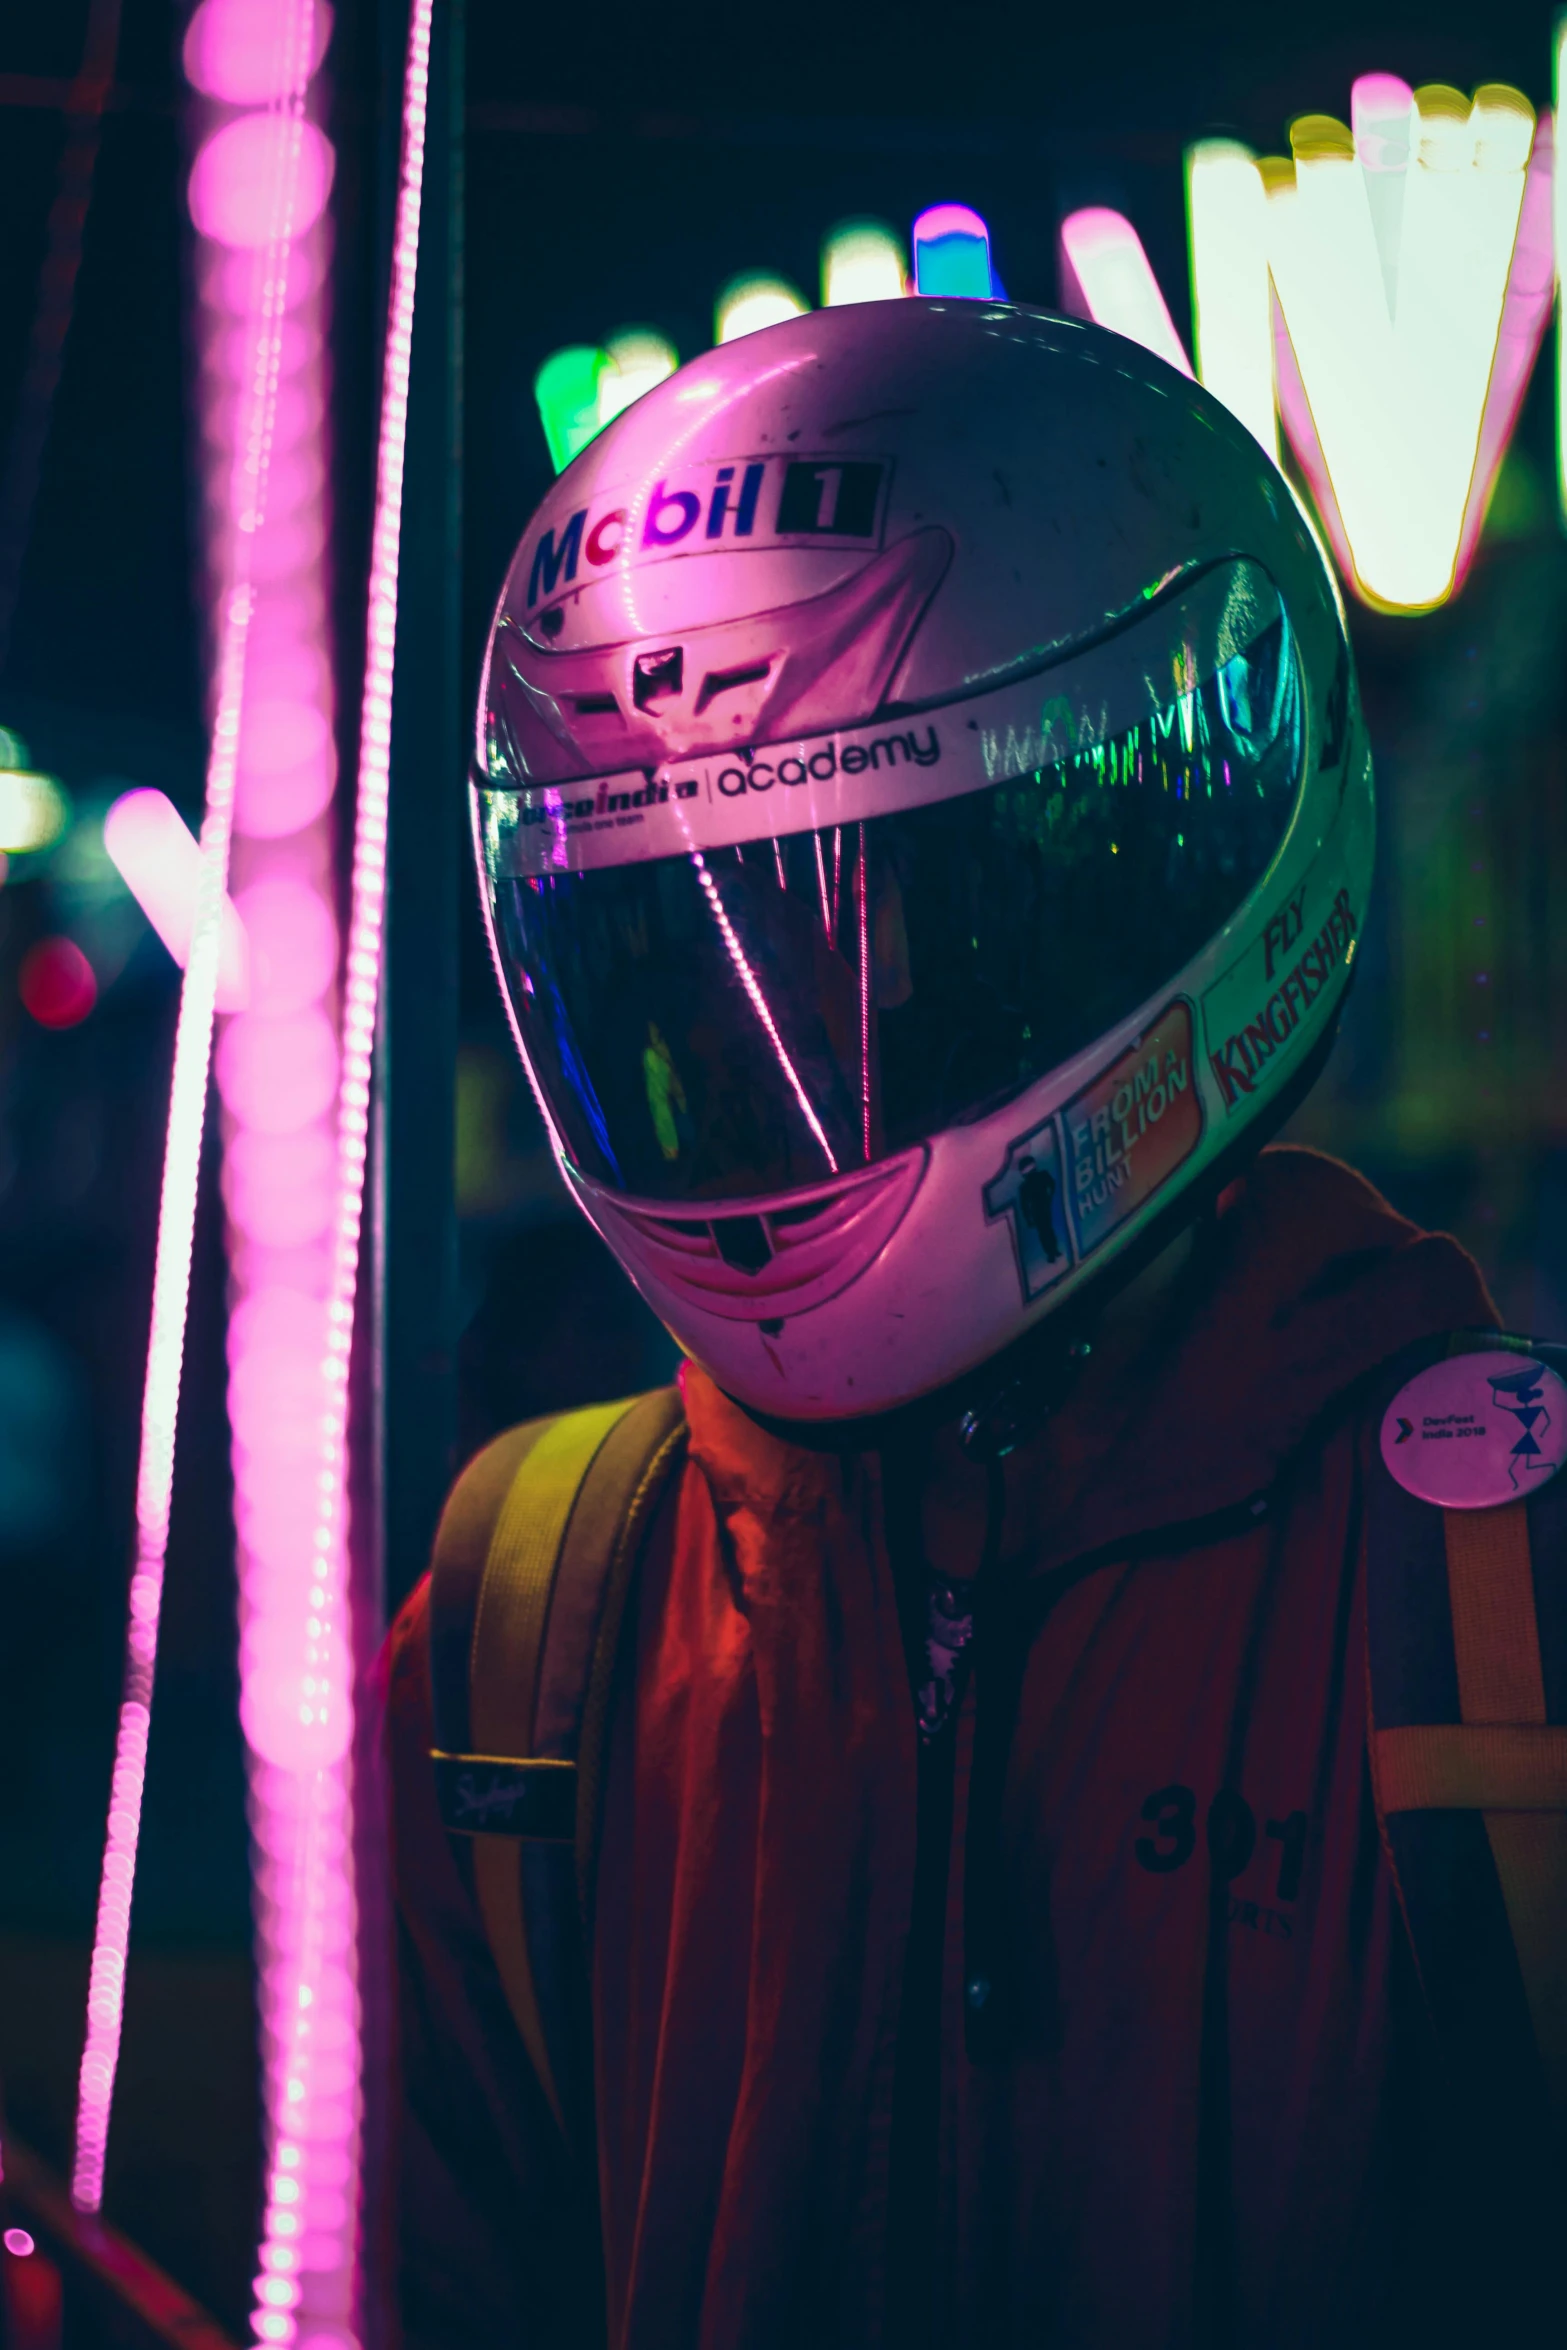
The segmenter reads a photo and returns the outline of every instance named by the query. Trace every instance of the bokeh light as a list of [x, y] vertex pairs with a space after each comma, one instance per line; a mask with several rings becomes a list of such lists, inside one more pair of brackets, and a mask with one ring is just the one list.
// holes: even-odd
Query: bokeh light
[[946, 203], [926, 208], [913, 225], [913, 269], [915, 289], [920, 295], [964, 299], [989, 299], [995, 291], [988, 226], [978, 213], [961, 204]]
[[57, 779], [44, 773], [0, 767], [0, 849], [9, 854], [33, 853], [50, 846], [64, 835], [71, 818], [68, 797]]
[[601, 428], [678, 369], [679, 354], [667, 338], [648, 328], [623, 329], [611, 337], [604, 351], [605, 365], [598, 385], [598, 415]]
[[18, 986], [24, 1008], [39, 1025], [49, 1030], [63, 1030], [81, 1024], [93, 1010], [97, 995], [97, 983], [91, 966], [82, 950], [69, 938], [54, 935], [37, 943], [22, 961]]
[[[194, 924], [201, 869], [200, 847], [171, 801], [161, 791], [140, 787], [117, 798], [104, 815], [101, 838], [108, 857], [177, 965], [185, 968]], [[224, 897], [216, 1005], [219, 1012], [241, 1009], [248, 999], [248, 950], [243, 925], [230, 897]]]
[[[181, 53], [186, 77], [192, 87], [210, 97], [238, 106], [261, 106], [286, 94], [290, 64], [283, 37], [288, 17], [268, 0], [203, 0], [190, 18]], [[312, 73], [325, 57], [332, 29], [332, 9], [321, 0], [314, 6]]]
[[715, 308], [715, 342], [722, 345], [804, 313], [810, 307], [797, 290], [782, 278], [759, 272], [749, 272], [732, 279], [719, 294]]
[[845, 222], [828, 233], [821, 248], [821, 285], [823, 306], [835, 306], [902, 297], [906, 290], [906, 267], [902, 245], [892, 230], [880, 222], [865, 220]]
[[334, 150], [314, 123], [292, 124], [282, 115], [268, 112], [241, 116], [217, 129], [199, 151], [191, 171], [188, 194], [191, 214], [199, 233], [222, 246], [252, 250], [265, 247], [272, 230], [273, 191], [278, 183], [280, 147], [294, 136], [301, 141], [295, 223], [297, 234], [309, 228], [325, 209], [333, 180]]
[[[333, 156], [308, 79], [323, 58], [330, 16], [317, 0], [203, 0], [183, 48], [202, 140], [187, 185], [195, 239], [196, 398], [215, 641], [214, 741], [225, 746], [233, 788], [234, 923], [254, 928], [248, 1004], [222, 1027], [214, 1064], [222, 1112], [230, 1284], [229, 1391], [240, 1595], [241, 1718], [247, 1741], [267, 2177], [250, 2330], [258, 2342], [357, 2344], [358, 2000], [349, 1746], [354, 1722], [345, 1635], [320, 1668], [310, 1630], [328, 1597], [314, 1543], [324, 1425], [335, 1180], [337, 930], [330, 804], [337, 775], [330, 613], [326, 351]], [[90, 2001], [75, 2192], [86, 2209], [98, 2204], [127, 1942], [130, 1861], [114, 1823], [138, 1810], [147, 1713], [125, 1707]], [[150, 1660], [157, 1602], [137, 1574], [131, 1612]], [[165, 830], [162, 881], [186, 855]], [[429, 9], [415, 0], [415, 17], [428, 58]], [[153, 814], [144, 803], [130, 813], [151, 840]]]
[[1137, 343], [1189, 378], [1193, 371], [1172, 320], [1162, 292], [1134, 225], [1122, 215], [1106, 207], [1089, 207], [1068, 215], [1060, 225], [1062, 304]]
[[559, 474], [600, 430], [600, 385], [607, 365], [606, 354], [595, 346], [567, 346], [551, 354], [542, 364], [534, 379], [534, 396], [553, 468]]

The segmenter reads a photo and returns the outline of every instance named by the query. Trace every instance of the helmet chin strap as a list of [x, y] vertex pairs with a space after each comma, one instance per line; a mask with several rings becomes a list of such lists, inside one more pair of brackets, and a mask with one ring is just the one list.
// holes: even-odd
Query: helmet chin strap
[[956, 1420], [965, 1452], [981, 1465], [999, 1462], [1060, 1407], [1100, 1336], [1107, 1312], [1183, 1233], [1194, 1227], [1213, 1228], [1219, 1195], [1238, 1179], [1313, 1088], [1332, 1049], [1355, 969], [1354, 965], [1332, 1019], [1300, 1066], [1267, 1107], [1206, 1170], [1200, 1181], [1176, 1195], [1130, 1246], [1087, 1282], [1068, 1302], [988, 1361], [933, 1392], [884, 1413], [828, 1422], [806, 1422], [769, 1415], [734, 1398], [758, 1425], [787, 1442], [816, 1451], [861, 1452], [905, 1443], [925, 1431]]

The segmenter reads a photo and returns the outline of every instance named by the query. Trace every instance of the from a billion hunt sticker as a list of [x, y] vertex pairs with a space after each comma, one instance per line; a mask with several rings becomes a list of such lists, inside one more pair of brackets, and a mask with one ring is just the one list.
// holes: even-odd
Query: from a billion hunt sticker
[[1023, 1298], [1028, 1303], [1059, 1281], [1125, 1221], [1195, 1149], [1203, 1128], [1202, 1108], [1192, 1081], [1193, 1018], [1186, 999], [1175, 999], [1134, 1045], [1058, 1113], [1052, 1113], [1010, 1142], [1005, 1161], [982, 1195], [987, 1221], [1009, 1218]]
[[1079, 1257], [1085, 1256], [1134, 1212], [1196, 1148], [1202, 1132], [1202, 1108], [1192, 1080], [1193, 1021], [1188, 1003], [1179, 998], [1164, 1011], [1142, 1038], [1067, 1106], [1062, 1116], [1065, 1145], [1065, 1190]]
[[1396, 1481], [1416, 1497], [1449, 1509], [1483, 1509], [1516, 1501], [1548, 1483], [1567, 1457], [1567, 1385], [1551, 1368], [1515, 1351], [1496, 1349], [1455, 1356], [1428, 1367], [1399, 1390], [1383, 1418], [1380, 1443], [1383, 1462]]

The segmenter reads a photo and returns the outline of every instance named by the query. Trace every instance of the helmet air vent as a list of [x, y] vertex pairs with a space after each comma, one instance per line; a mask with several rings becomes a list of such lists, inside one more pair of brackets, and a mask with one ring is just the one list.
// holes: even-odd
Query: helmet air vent
[[678, 696], [683, 688], [683, 649], [676, 647], [636, 654], [633, 664], [633, 692], [636, 708], [646, 710], [656, 701], [670, 695]]
[[591, 1213], [634, 1276], [657, 1284], [668, 1296], [726, 1318], [756, 1323], [799, 1314], [841, 1292], [874, 1260], [898, 1227], [920, 1184], [928, 1160], [924, 1145], [859, 1171], [803, 1199], [787, 1196], [748, 1203], [745, 1210], [696, 1222], [689, 1213], [670, 1215], [647, 1203], [630, 1203], [594, 1188]]
[[720, 695], [747, 685], [762, 682], [768, 678], [772, 665], [771, 660], [763, 660], [730, 669], [709, 672], [705, 678], [695, 705], [697, 714], [704, 712]]
[[733, 1269], [748, 1274], [758, 1273], [769, 1263], [774, 1253], [762, 1218], [753, 1214], [714, 1219], [711, 1227], [715, 1244], [723, 1261]]

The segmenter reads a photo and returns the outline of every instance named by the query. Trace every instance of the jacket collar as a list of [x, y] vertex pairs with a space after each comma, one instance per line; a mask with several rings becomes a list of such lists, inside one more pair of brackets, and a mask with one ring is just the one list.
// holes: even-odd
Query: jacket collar
[[[1347, 1410], [1370, 1375], [1409, 1346], [1456, 1328], [1496, 1328], [1499, 1319], [1477, 1266], [1453, 1238], [1424, 1232], [1393, 1210], [1366, 1180], [1331, 1157], [1297, 1146], [1274, 1146], [1228, 1191], [1130, 1367], [1102, 1367], [1091, 1355], [1055, 1414], [1007, 1461], [1008, 1525], [1026, 1529], [1027, 1572], [1044, 1572], [1087, 1553], [1239, 1507], [1267, 1489], [1316, 1427]], [[810, 1451], [760, 1427], [690, 1362], [681, 1374], [693, 1451], [717, 1491], [745, 1488], [752, 1507], [791, 1515], [846, 1487], [854, 1457]]]

